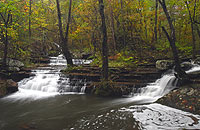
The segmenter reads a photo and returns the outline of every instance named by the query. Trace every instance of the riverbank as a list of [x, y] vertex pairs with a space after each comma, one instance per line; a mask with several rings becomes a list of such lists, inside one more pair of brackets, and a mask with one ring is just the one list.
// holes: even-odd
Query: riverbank
[[200, 116], [200, 84], [192, 83], [193, 84], [184, 85], [186, 86], [181, 86], [180, 88], [173, 90], [169, 93], [163, 97], [158, 100], [157, 103], [158, 103], [175, 108], [185, 111], [190, 112], [194, 114], [199, 114]]

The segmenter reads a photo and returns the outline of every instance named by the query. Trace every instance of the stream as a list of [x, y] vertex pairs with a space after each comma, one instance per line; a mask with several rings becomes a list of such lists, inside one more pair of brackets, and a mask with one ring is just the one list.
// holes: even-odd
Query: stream
[[[19, 91], [0, 100], [0, 130], [134, 130], [139, 130], [143, 129], [152, 130], [162, 129], [166, 130], [190, 129], [200, 129], [200, 115], [196, 115], [159, 104], [153, 102], [166, 94], [176, 87], [177, 81], [174, 76], [169, 74], [164, 76], [153, 83], [151, 83], [145, 87], [138, 90], [138, 93], [134, 93], [125, 98], [103, 98], [84, 94], [86, 84], [86, 80], [71, 80], [59, 71], [66, 67], [66, 62], [61, 54], [59, 57], [51, 57], [51, 61], [48, 67], [42, 67], [32, 71], [35, 76], [23, 80], [18, 83], [19, 87]], [[77, 59], [72, 61], [76, 64], [87, 64], [92, 61], [86, 60], [79, 60]], [[187, 72], [192, 72], [200, 69], [200, 67], [197, 67]]]

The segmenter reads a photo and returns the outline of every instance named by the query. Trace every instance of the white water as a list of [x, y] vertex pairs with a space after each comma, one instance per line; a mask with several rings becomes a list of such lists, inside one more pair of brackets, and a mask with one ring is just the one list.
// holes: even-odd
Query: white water
[[[131, 101], [135, 102], [146, 103], [151, 103], [157, 101], [157, 100], [165, 95], [175, 88], [177, 87], [178, 80], [174, 75], [172, 72], [171, 74], [167, 74], [163, 76], [159, 79], [157, 80], [153, 83], [151, 83], [145, 87], [141, 88], [140, 88], [135, 91], [137, 91], [136, 94], [134, 89], [133, 88], [133, 92], [131, 96], [132, 96]], [[200, 66], [197, 65], [191, 69], [187, 71], [186, 72], [186, 73], [190, 73], [200, 71]]]
[[[8, 99], [16, 99], [14, 100], [30, 98], [34, 100], [46, 98], [61, 94], [72, 94], [77, 93], [75, 94], [80, 94], [84, 93], [86, 86], [85, 82], [81, 87], [80, 83], [84, 82], [81, 80], [76, 82], [74, 87], [69, 83], [71, 82], [69, 78], [64, 76], [60, 71], [60, 70], [64, 69], [67, 65], [67, 63], [63, 55], [59, 55], [58, 57], [51, 57], [50, 60], [49, 67], [42, 67], [32, 71], [32, 73], [36, 75], [35, 76], [28, 78], [25, 79], [19, 82], [18, 81], [19, 91], [5, 98]], [[73, 59], [73, 63], [76, 64], [88, 64], [92, 61], [90, 60]]]
[[118, 112], [132, 114], [134, 119], [139, 122], [142, 127], [142, 129], [151, 130], [172, 130], [191, 129], [199, 129], [200, 127], [199, 121], [200, 117], [199, 115], [195, 115], [188, 112], [186, 112], [176, 109], [162, 105], [155, 103], [154, 104], [144, 105], [137, 105], [131, 106], [127, 108], [125, 107], [118, 110]]

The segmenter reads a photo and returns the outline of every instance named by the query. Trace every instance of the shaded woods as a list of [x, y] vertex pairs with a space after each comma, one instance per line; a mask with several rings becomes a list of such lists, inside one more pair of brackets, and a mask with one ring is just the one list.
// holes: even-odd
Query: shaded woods
[[190, 1], [168, 0], [156, 0], [152, 1], [146, 0], [138, 0], [134, 1], [130, 0], [122, 0], [118, 1], [112, 0], [68, 0], [47, 0], [25, 0], [23, 1], [19, 0], [3, 1], [0, 2], [0, 54], [2, 66], [6, 67], [6, 59], [9, 58], [18, 59], [28, 64], [46, 57], [59, 54], [62, 51], [70, 65], [73, 65], [72, 58], [80, 58], [84, 55], [90, 54], [94, 60], [94, 65], [103, 66], [103, 74], [106, 80], [108, 77], [106, 66], [120, 67], [127, 66], [137, 66], [138, 63], [149, 63], [154, 62], [158, 59], [170, 59], [174, 58], [177, 68], [177, 72], [183, 74], [182, 70], [179, 70], [179, 60], [186, 58], [193, 58], [193, 59], [199, 55], [200, 37], [200, 13], [199, 0]]

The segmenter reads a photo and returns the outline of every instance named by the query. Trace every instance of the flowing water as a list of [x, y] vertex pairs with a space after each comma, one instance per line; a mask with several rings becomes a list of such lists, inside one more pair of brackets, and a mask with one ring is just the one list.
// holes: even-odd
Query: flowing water
[[[66, 61], [64, 60], [62, 55], [51, 58], [51, 62], [49, 67], [44, 67], [33, 70], [35, 76], [23, 80], [19, 82], [19, 91], [0, 100], [0, 130], [19, 130], [23, 129], [40, 130], [115, 130], [119, 130], [146, 129], [150, 130], [163, 129], [196, 129], [200, 128], [200, 124], [199, 122], [200, 116], [158, 104], [152, 103], [167, 93], [175, 87], [176, 87], [177, 81], [173, 75], [164, 75], [163, 77], [141, 89], [137, 90], [137, 93], [133, 93], [129, 98], [102, 98], [84, 94], [86, 83], [84, 80], [73, 80], [63, 75], [60, 71], [62, 69], [66, 66]], [[74, 64], [87, 64], [91, 62], [86, 60], [74, 60]], [[200, 67], [196, 67], [187, 72], [199, 71]]]

